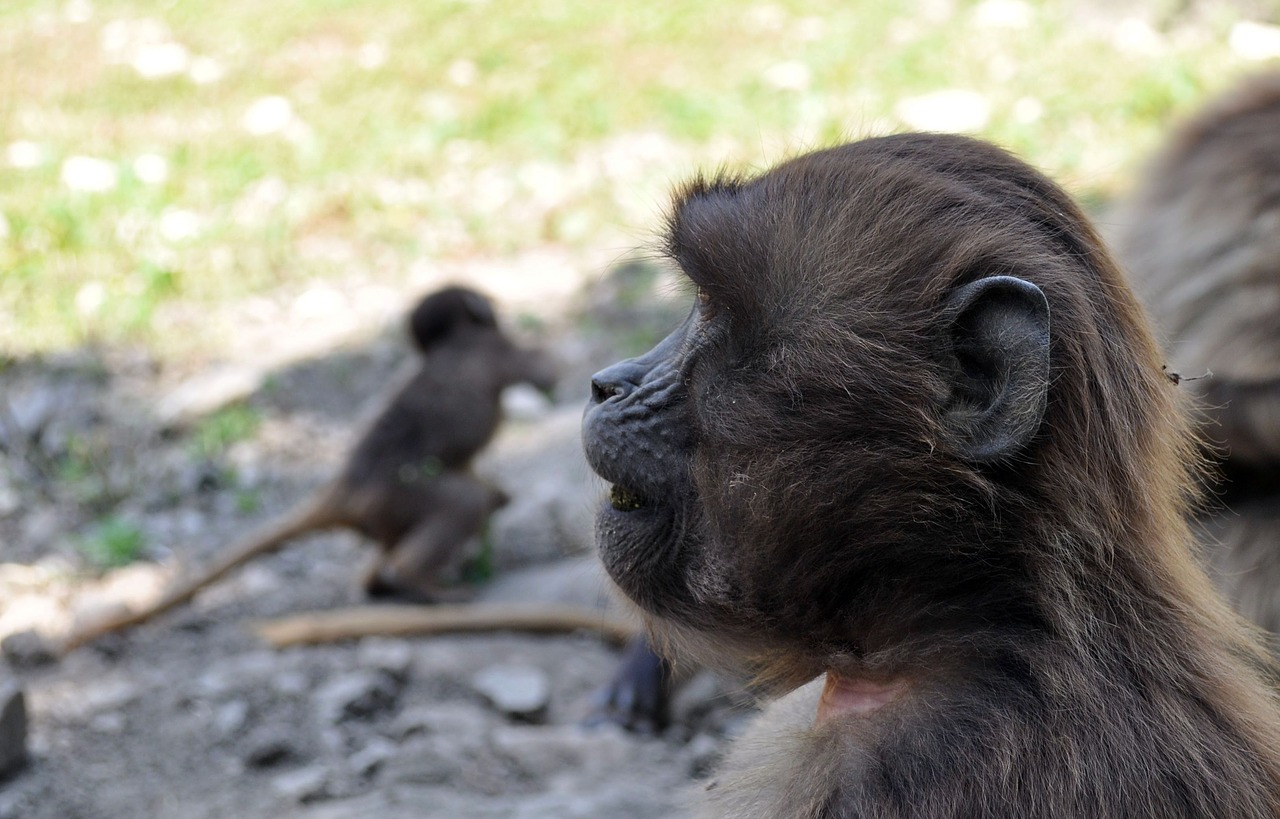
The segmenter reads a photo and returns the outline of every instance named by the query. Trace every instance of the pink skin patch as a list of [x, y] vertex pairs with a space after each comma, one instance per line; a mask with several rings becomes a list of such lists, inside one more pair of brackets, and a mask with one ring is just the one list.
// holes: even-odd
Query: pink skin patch
[[906, 684], [900, 680], [881, 682], [860, 678], [843, 676], [834, 671], [827, 671], [825, 683], [816, 711], [815, 727], [823, 725], [831, 720], [846, 715], [865, 716], [873, 713], [894, 700], [905, 690]]

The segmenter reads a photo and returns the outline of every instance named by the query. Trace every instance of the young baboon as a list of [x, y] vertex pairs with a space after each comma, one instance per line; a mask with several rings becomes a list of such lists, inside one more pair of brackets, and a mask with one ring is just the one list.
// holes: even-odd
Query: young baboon
[[738, 742], [706, 796], [706, 815], [721, 817], [1010, 817], [1274, 817], [1280, 814], [1280, 704], [1265, 681], [1273, 661], [1217, 593], [1194, 558], [1184, 512], [1193, 491], [1194, 438], [1139, 305], [1089, 222], [1066, 194], [1036, 171], [991, 145], [958, 136], [903, 134], [804, 155], [755, 178], [696, 179], [679, 194], [666, 235], [670, 257], [698, 291], [686, 322], [650, 352], [596, 373], [583, 425], [588, 462], [613, 488], [598, 514], [597, 541], [605, 566], [621, 589], [644, 610], [659, 644], [751, 670], [763, 686], [790, 691]]
[[379, 544], [382, 551], [364, 583], [372, 596], [392, 595], [419, 601], [433, 601], [449, 594], [436, 585], [440, 571], [456, 561], [460, 548], [482, 528], [489, 515], [507, 501], [503, 493], [470, 473], [470, 461], [492, 438], [500, 420], [500, 394], [505, 387], [523, 381], [548, 390], [554, 383], [554, 368], [545, 353], [516, 346], [499, 327], [489, 300], [469, 288], [449, 287], [423, 298], [408, 315], [409, 334], [422, 358], [419, 365], [389, 399], [351, 451], [337, 476], [283, 517], [231, 547], [208, 568], [171, 589], [153, 605], [89, 627], [71, 636], [64, 647], [70, 649], [114, 631], [138, 624], [191, 599], [196, 592], [252, 558], [278, 548], [302, 534], [330, 528], [351, 528]]
[[1133, 196], [1118, 210], [1116, 246], [1120, 259], [1131, 272], [1165, 342], [1167, 359], [1203, 412], [1204, 434], [1222, 470], [1216, 501], [1201, 517], [1207, 547], [1220, 583], [1241, 612], [1271, 632], [1280, 632], [1280, 71], [1250, 78], [1183, 124], [1145, 172]]

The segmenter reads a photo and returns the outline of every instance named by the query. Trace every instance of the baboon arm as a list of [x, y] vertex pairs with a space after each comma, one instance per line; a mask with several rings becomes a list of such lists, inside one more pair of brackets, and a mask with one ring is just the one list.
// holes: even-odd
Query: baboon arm
[[87, 624], [69, 635], [63, 642], [61, 648], [64, 654], [109, 634], [139, 625], [154, 617], [189, 601], [201, 590], [256, 557], [278, 549], [290, 540], [303, 534], [338, 524], [327, 500], [327, 493], [322, 492], [274, 521], [225, 549], [213, 564], [194, 576], [178, 581], [156, 601], [139, 609]]
[[622, 644], [640, 632], [636, 624], [582, 607], [547, 604], [417, 605], [362, 606], [309, 613], [258, 622], [252, 627], [257, 635], [276, 648], [305, 644], [314, 644], [354, 639], [367, 636], [419, 636], [452, 633], [511, 631], [538, 633], [561, 633], [581, 630], [594, 632], [610, 642]]

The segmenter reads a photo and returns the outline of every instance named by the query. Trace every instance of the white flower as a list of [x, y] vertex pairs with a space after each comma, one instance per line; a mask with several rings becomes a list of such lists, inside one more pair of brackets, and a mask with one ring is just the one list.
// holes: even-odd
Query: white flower
[[192, 239], [199, 235], [201, 228], [201, 221], [198, 215], [189, 210], [177, 208], [167, 208], [160, 216], [158, 226], [159, 233], [162, 238], [171, 243], [178, 243]]
[[809, 87], [811, 80], [811, 72], [807, 65], [797, 61], [787, 61], [772, 66], [765, 71], [763, 77], [765, 82], [769, 85], [780, 90], [801, 91], [805, 90]]
[[118, 171], [116, 165], [108, 160], [80, 155], [67, 157], [62, 164], [60, 174], [61, 180], [70, 190], [91, 193], [102, 193], [115, 189], [118, 179]]
[[941, 132], [969, 132], [979, 130], [989, 122], [991, 105], [989, 101], [978, 92], [964, 89], [948, 89], [903, 99], [895, 107], [895, 113], [902, 122], [915, 130]]
[[1255, 61], [1266, 60], [1280, 56], [1280, 27], [1248, 21], [1237, 22], [1232, 28], [1229, 37], [1229, 44], [1232, 51], [1244, 59]]
[[459, 59], [452, 62], [446, 71], [449, 81], [458, 86], [465, 87], [473, 84], [478, 77], [478, 68], [473, 61], [465, 59]]
[[46, 157], [46, 151], [42, 145], [28, 140], [19, 140], [8, 145], [6, 151], [6, 157], [9, 164], [15, 168], [24, 169], [34, 168], [44, 164]]
[[92, 316], [98, 312], [106, 301], [107, 293], [106, 288], [102, 282], [93, 281], [85, 284], [78, 290], [74, 298], [76, 312], [81, 316], [86, 318]]
[[136, 72], [141, 76], [148, 79], [156, 79], [175, 76], [186, 71], [190, 62], [190, 57], [187, 47], [173, 41], [154, 44], [146, 44], [139, 47], [132, 58], [131, 63]]
[[219, 81], [226, 75], [226, 69], [217, 60], [206, 56], [201, 56], [190, 60], [189, 75], [191, 81], [199, 85], [208, 85]]
[[169, 178], [169, 163], [163, 156], [151, 153], [138, 156], [132, 163], [132, 169], [135, 176], [141, 181], [147, 184], [156, 185], [162, 184]]
[[264, 136], [281, 132], [293, 124], [295, 117], [290, 101], [282, 96], [274, 95], [258, 99], [248, 108], [242, 119], [242, 125], [250, 134]]
[[1022, 29], [1028, 27], [1033, 17], [1033, 11], [1023, 0], [984, 0], [974, 10], [975, 23], [981, 28], [990, 28]]
[[64, 14], [67, 21], [73, 24], [82, 24], [87, 22], [92, 18], [94, 10], [92, 4], [89, 0], [70, 0], [65, 7]]
[[357, 65], [363, 69], [371, 71], [376, 69], [385, 64], [388, 58], [388, 50], [385, 45], [378, 43], [365, 43], [357, 50], [356, 59]]
[[1011, 113], [1015, 121], [1021, 124], [1030, 124], [1036, 122], [1043, 116], [1044, 110], [1043, 102], [1034, 97], [1024, 96], [1014, 102]]

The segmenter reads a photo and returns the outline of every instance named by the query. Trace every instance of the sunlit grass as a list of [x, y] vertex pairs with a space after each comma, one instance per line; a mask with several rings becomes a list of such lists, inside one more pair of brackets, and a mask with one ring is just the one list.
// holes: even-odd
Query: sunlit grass
[[200, 307], [320, 276], [394, 276], [417, 261], [505, 255], [551, 242], [578, 248], [646, 232], [673, 181], [697, 166], [759, 166], [791, 150], [909, 126], [906, 99], [951, 88], [977, 92], [976, 131], [1032, 159], [1089, 201], [1112, 196], [1172, 116], [1250, 67], [1227, 47], [1232, 12], [1133, 21], [1107, 15], [1105, 4], [922, 1], [918, 2], [645, 3], [353, 0], [205, 3], [5, 0], [0, 12], [0, 353], [15, 355], [91, 341], [133, 341], [159, 346], [200, 336]]

